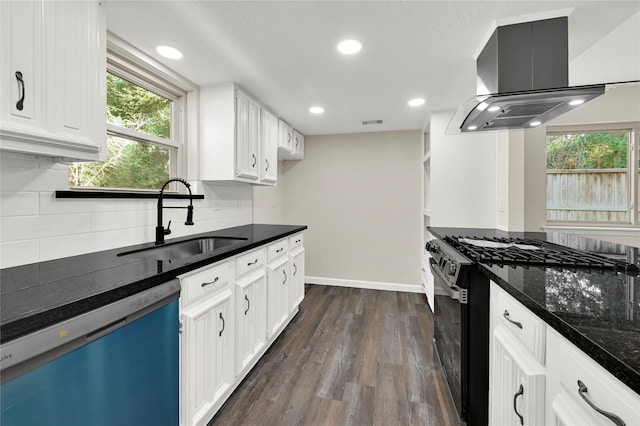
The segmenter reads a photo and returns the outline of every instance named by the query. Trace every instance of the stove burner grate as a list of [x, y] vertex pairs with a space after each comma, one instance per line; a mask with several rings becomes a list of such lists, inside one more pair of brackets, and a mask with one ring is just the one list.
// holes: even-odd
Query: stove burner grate
[[486, 237], [482, 238], [474, 237], [450, 236], [444, 238], [444, 241], [473, 261], [486, 264], [549, 267], [559, 267], [569, 269], [583, 269], [606, 270], [636, 275], [639, 271], [637, 266], [622, 261], [540, 240], [518, 238]]

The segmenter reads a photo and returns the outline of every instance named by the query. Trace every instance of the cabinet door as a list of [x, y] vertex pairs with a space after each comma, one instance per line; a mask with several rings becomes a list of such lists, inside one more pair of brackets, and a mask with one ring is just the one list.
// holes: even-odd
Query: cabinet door
[[243, 178], [257, 180], [259, 176], [259, 161], [258, 142], [259, 144], [260, 107], [248, 97], [240, 91], [236, 91], [236, 176]]
[[288, 268], [289, 264], [288, 260], [288, 256], [283, 256], [268, 266], [267, 287], [267, 328], [267, 333], [269, 338], [277, 333], [277, 332], [286, 319], [288, 314], [288, 290], [291, 285], [291, 280]]
[[282, 120], [278, 120], [278, 148], [289, 153], [293, 152], [292, 145], [293, 135], [292, 133], [293, 129], [287, 123]]
[[42, 22], [43, 18], [42, 3], [35, 1], [22, 2], [14, 1], [1, 1], [0, 6], [1, 63], [2, 79], [0, 83], [1, 98], [0, 117], [4, 125], [11, 123], [21, 126], [42, 128], [43, 93], [42, 50]]
[[502, 326], [498, 326], [494, 331], [492, 341], [492, 364], [490, 397], [491, 403], [490, 424], [501, 425], [539, 425], [544, 424], [545, 403], [545, 369], [525, 347], [507, 330]]
[[56, 1], [31, 1], [27, 2], [0, 2], [2, 79], [0, 89], [3, 94], [0, 106], [0, 149], [61, 158], [65, 160], [102, 160], [106, 155], [106, 23], [104, 7], [97, 1], [74, 2]]
[[263, 348], [266, 342], [266, 272], [262, 270], [247, 276], [237, 281], [236, 302], [236, 374], [240, 374], [243, 370], [251, 365], [257, 355]]
[[293, 137], [292, 146], [293, 152], [292, 154], [295, 159], [303, 159], [304, 155], [304, 137], [301, 133], [294, 129], [293, 132]]
[[588, 426], [626, 424], [627, 426], [640, 424], [640, 396], [620, 381], [595, 361], [554, 330], [549, 329], [547, 333], [547, 424], [560, 425]]
[[262, 109], [262, 121], [261, 156], [262, 158], [260, 172], [260, 178], [261, 182], [270, 183], [275, 183], [277, 180], [277, 155], [278, 133], [278, 121], [275, 116], [265, 109]]
[[105, 43], [102, 27], [104, 18], [98, 1], [73, 2], [69, 1], [45, 2], [45, 16], [51, 17], [54, 21], [51, 25], [53, 31], [48, 30], [45, 47], [46, 63], [50, 64], [45, 75], [45, 89], [47, 93], [47, 109], [50, 115], [52, 132], [70, 141], [76, 140], [102, 144], [106, 139], [106, 56], [101, 45]]
[[233, 313], [231, 295], [231, 289], [227, 289], [216, 296], [184, 310], [182, 314], [181, 391], [182, 422], [186, 425], [199, 424], [205, 424], [211, 417], [210, 409], [234, 382], [233, 347]]
[[289, 312], [290, 313], [296, 309], [302, 301], [304, 297], [305, 258], [305, 253], [304, 249], [300, 248], [290, 253], [291, 287], [290, 285]]

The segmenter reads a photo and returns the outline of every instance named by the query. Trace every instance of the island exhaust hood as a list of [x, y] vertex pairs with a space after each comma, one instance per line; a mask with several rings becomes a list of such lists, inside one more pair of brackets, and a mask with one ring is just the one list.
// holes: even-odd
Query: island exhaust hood
[[477, 59], [477, 95], [461, 106], [449, 125], [460, 127], [455, 131], [466, 132], [512, 129], [525, 129], [534, 127], [553, 119], [598, 96], [605, 92], [605, 84], [568, 87], [568, 17], [556, 18], [497, 27]]

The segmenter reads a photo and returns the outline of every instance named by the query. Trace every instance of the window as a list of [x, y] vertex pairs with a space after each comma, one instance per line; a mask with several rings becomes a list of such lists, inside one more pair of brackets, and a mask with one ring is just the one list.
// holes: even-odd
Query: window
[[606, 224], [625, 225], [636, 225], [640, 223], [637, 206], [640, 195], [640, 158], [638, 158], [638, 136], [640, 132], [640, 124], [634, 123], [633, 125], [601, 126], [591, 126], [587, 128], [555, 129], [547, 134], [546, 210], [548, 223], [568, 223], [601, 225]]
[[72, 163], [69, 167], [69, 184], [72, 188], [122, 190], [158, 190], [169, 177], [179, 175], [183, 172], [186, 112], [185, 107], [190, 84], [185, 84], [171, 72], [125, 43], [111, 36], [108, 41], [107, 64], [107, 158], [105, 162]]

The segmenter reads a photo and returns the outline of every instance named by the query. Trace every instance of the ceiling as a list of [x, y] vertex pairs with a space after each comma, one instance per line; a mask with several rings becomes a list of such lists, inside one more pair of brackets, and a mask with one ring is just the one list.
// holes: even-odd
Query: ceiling
[[[261, 103], [306, 135], [398, 130], [423, 128], [431, 111], [455, 109], [476, 93], [475, 58], [495, 26], [569, 14], [569, 60], [576, 58], [590, 46], [640, 10], [639, 1], [516, 1], [152, 1], [129, 1], [107, 0], [107, 29], [198, 85], [235, 81]], [[360, 39], [363, 46], [361, 53], [349, 56], [341, 55], [336, 49], [337, 42], [348, 38]], [[164, 59], [154, 52], [160, 43], [176, 47], [185, 54], [181, 60]], [[409, 107], [406, 102], [415, 97], [425, 98], [426, 102], [422, 107]], [[307, 109], [316, 105], [324, 107], [325, 114], [311, 115]], [[363, 125], [362, 121], [383, 119], [383, 124]]]

